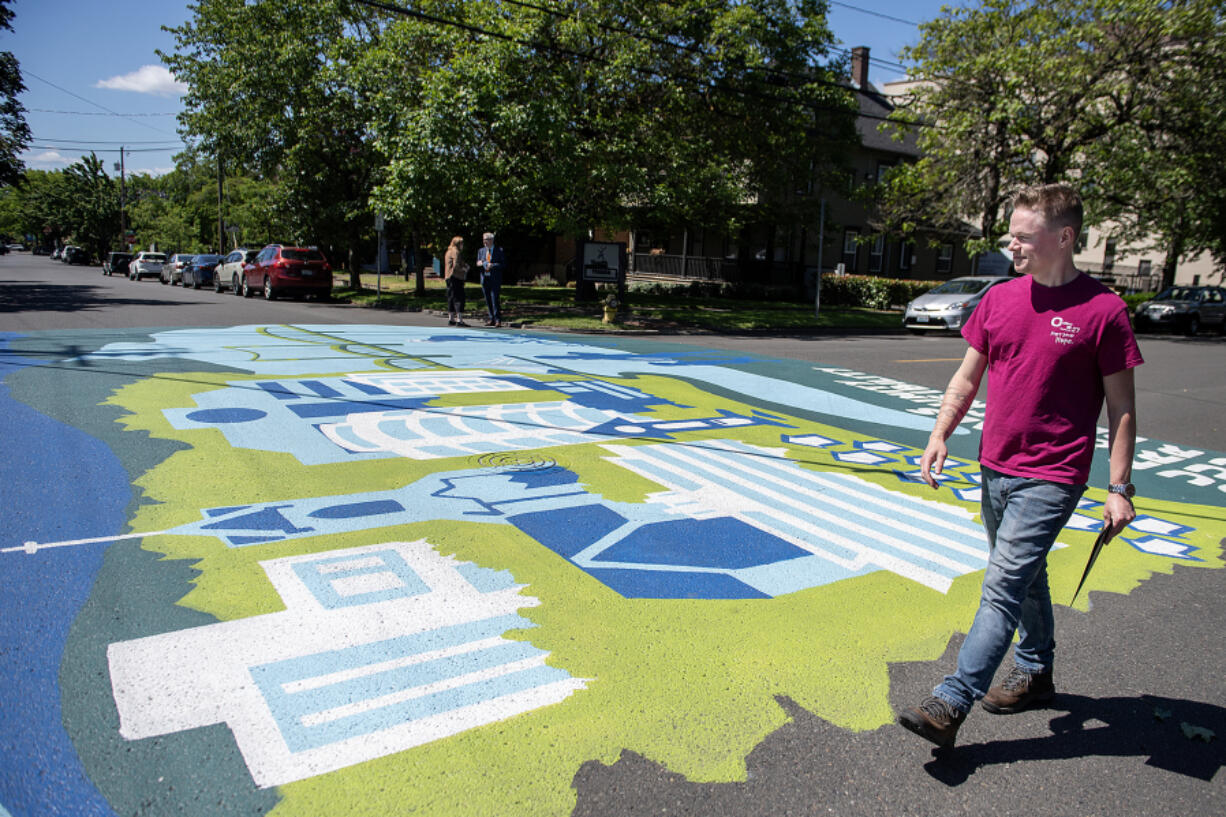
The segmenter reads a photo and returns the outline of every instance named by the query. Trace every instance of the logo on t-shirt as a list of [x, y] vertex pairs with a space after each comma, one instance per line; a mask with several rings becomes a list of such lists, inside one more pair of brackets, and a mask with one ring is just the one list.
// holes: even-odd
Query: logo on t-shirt
[[1072, 344], [1078, 334], [1082, 328], [1078, 326], [1060, 316], [1052, 317], [1051, 323], [1052, 329], [1051, 334], [1057, 344]]

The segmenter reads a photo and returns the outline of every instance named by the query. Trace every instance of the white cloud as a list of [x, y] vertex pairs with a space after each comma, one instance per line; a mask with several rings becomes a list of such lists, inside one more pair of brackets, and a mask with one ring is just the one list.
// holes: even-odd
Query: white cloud
[[164, 96], [178, 96], [186, 93], [189, 85], [177, 81], [168, 69], [163, 66], [150, 64], [143, 66], [135, 72], [99, 80], [94, 87], [116, 90], [129, 91]]
[[56, 151], [45, 151], [45, 152], [23, 159], [27, 164], [67, 165], [71, 162]]
[[169, 166], [165, 167], [139, 168], [129, 168], [127, 172], [130, 174], [146, 174], [152, 176], [162, 176], [176, 169], [174, 166]]

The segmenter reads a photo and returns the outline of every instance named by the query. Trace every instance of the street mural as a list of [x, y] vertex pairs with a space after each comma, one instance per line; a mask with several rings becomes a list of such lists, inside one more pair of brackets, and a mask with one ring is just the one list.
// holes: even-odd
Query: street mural
[[[6, 441], [0, 571], [6, 688], [20, 688], [29, 705], [0, 709], [6, 758], [0, 813], [126, 814], [192, 798], [216, 804], [208, 813], [314, 814], [324, 801], [335, 814], [566, 814], [574, 807], [573, 775], [587, 761], [613, 762], [628, 748], [694, 781], [742, 780], [748, 752], [787, 721], [780, 694], [843, 729], [873, 729], [889, 721], [888, 664], [936, 658], [973, 616], [988, 546], [978, 521], [977, 406], [954, 438], [938, 492], [919, 483], [918, 462], [941, 394], [862, 372], [635, 341], [357, 325], [273, 326], [0, 336], [0, 433]], [[1221, 568], [1226, 455], [1142, 439], [1135, 468], [1139, 516], [1095, 567], [1088, 589], [1124, 593], [1176, 564]], [[1050, 558], [1054, 596], [1069, 597], [1101, 520], [1102, 490], [1090, 488]], [[1107, 483], [1101, 455], [1092, 486]]]

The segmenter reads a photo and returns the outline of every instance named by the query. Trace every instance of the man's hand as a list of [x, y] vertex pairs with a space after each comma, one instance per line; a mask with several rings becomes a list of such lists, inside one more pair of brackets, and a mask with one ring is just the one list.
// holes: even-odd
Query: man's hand
[[948, 455], [947, 446], [943, 439], [933, 436], [930, 440], [921, 459], [920, 467], [922, 479], [934, 489], [939, 487], [936, 477], [942, 473], [943, 466]]
[[1109, 493], [1104, 506], [1104, 527], [1108, 532], [1108, 541], [1119, 533], [1131, 523], [1136, 518], [1136, 511], [1131, 501], [1122, 495]]

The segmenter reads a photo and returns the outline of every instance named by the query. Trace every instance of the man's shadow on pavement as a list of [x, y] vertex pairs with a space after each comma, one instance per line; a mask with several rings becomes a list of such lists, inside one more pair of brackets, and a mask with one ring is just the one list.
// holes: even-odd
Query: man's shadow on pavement
[[1208, 781], [1226, 764], [1226, 710], [1220, 706], [1148, 695], [1099, 699], [1059, 693], [1046, 711], [1053, 713], [1050, 736], [1017, 740], [1001, 739], [959, 746], [951, 750], [934, 750], [934, 759], [923, 766], [930, 776], [951, 787], [964, 783], [979, 767], [1030, 760], [1052, 760], [1096, 756], [1122, 757], [1131, 756], [1148, 757], [1146, 765]]

